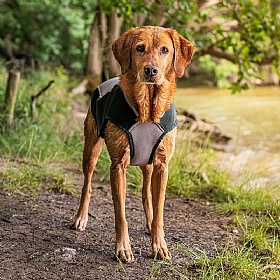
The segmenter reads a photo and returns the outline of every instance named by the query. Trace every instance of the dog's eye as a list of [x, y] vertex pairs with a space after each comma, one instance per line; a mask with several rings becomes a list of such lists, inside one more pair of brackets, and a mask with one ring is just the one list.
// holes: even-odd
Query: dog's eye
[[166, 54], [169, 52], [168, 48], [166, 47], [162, 47], [161, 49], [161, 53]]
[[145, 50], [145, 46], [143, 45], [138, 45], [136, 48], [137, 51], [140, 52], [144, 52]]

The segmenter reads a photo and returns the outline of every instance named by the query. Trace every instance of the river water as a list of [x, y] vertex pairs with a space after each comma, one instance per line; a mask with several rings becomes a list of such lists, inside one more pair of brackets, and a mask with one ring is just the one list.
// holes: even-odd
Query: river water
[[219, 163], [232, 174], [233, 178], [241, 180], [248, 179], [247, 184], [258, 186], [279, 185], [280, 179], [280, 87], [258, 87], [233, 95], [230, 91], [216, 88], [178, 88], [175, 97], [175, 102], [178, 107], [196, 111], [201, 116], [213, 121], [221, 128], [224, 133], [229, 134], [232, 138], [226, 152], [217, 152]]

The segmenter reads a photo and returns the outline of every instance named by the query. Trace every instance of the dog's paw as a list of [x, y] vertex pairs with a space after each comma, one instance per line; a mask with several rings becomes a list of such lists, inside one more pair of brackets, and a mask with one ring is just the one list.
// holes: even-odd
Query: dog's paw
[[164, 241], [157, 244], [153, 243], [152, 246], [153, 253], [153, 257], [156, 257], [157, 259], [166, 260], [170, 260], [171, 258], [171, 254], [166, 245], [166, 242]]
[[71, 227], [71, 229], [78, 230], [82, 231], [85, 230], [87, 224], [88, 218], [88, 216], [83, 217], [81, 216], [77, 216], [74, 222]]
[[161, 260], [169, 260], [171, 259], [171, 255], [170, 251], [166, 248], [161, 248], [157, 249], [157, 251], [153, 251], [153, 257], [154, 257]]
[[117, 256], [117, 260], [118, 259], [122, 262], [126, 263], [133, 262], [134, 260], [134, 256], [131, 250], [122, 250], [118, 252], [116, 252]]
[[126, 263], [133, 262], [134, 260], [134, 256], [131, 249], [130, 245], [123, 247], [125, 246], [120, 246], [116, 245], [116, 253], [117, 259], [121, 261], [122, 262]]

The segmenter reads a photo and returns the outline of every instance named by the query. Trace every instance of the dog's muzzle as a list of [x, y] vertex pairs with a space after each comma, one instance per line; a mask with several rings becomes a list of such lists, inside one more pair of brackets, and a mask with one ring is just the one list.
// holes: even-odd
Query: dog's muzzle
[[157, 66], [153, 65], [146, 65], [144, 68], [145, 78], [145, 82], [150, 83], [156, 83], [157, 81], [156, 76], [157, 76], [159, 71]]
[[156, 66], [150, 65], [148, 65], [144, 67], [144, 72], [147, 78], [148, 77], [153, 77], [157, 75], [158, 73], [158, 67]]

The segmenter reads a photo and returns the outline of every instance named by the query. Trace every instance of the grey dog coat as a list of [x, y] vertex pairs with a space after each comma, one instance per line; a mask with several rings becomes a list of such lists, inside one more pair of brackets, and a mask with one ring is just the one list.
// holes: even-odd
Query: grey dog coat
[[104, 138], [104, 131], [107, 121], [110, 121], [124, 131], [125, 131], [128, 137], [130, 148], [130, 165], [141, 166], [151, 164], [156, 150], [159, 144], [166, 134], [175, 128], [177, 124], [175, 105], [172, 103], [170, 107], [162, 116], [159, 123], [152, 122], [140, 123], [136, 121], [138, 114], [128, 103], [122, 90], [119, 85], [119, 78], [116, 77], [101, 84], [93, 93], [91, 99], [91, 110], [97, 125], [97, 129], [98, 137]]

